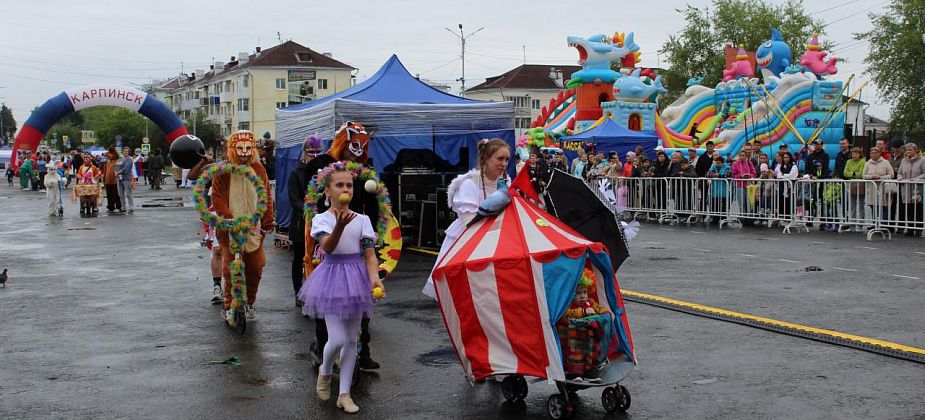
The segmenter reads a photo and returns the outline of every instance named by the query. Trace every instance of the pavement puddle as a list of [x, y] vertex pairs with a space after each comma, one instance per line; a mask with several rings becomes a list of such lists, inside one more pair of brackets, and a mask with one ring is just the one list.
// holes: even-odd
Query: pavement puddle
[[450, 347], [441, 347], [431, 351], [420, 355], [416, 358], [416, 362], [425, 366], [438, 367], [443, 367], [452, 365], [458, 363], [458, 358], [454, 349]]

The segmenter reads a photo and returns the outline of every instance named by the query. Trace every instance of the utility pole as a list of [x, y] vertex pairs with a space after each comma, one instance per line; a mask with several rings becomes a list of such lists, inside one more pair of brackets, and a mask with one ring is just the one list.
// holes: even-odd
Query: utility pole
[[522, 46], [523, 52], [523, 63], [525, 66], [526, 62], [526, 49], [525, 45]]
[[446, 30], [460, 39], [461, 43], [461, 53], [462, 69], [462, 73], [461, 77], [457, 80], [461, 82], [461, 89], [460, 96], [465, 96], [465, 44], [467, 39], [477, 33], [484, 29], [484, 27], [482, 27], [473, 32], [472, 32], [467, 35], [464, 33], [462, 24], [458, 24], [459, 34], [450, 29], [445, 27]]

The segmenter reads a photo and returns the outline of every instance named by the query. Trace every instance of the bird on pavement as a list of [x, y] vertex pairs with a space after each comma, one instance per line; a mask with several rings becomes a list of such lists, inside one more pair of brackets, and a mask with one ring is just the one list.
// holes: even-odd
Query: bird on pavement
[[499, 214], [511, 202], [511, 196], [508, 188], [507, 181], [504, 177], [500, 177], [497, 182], [497, 190], [488, 196], [479, 207], [476, 215], [466, 226], [468, 227], [485, 218]]

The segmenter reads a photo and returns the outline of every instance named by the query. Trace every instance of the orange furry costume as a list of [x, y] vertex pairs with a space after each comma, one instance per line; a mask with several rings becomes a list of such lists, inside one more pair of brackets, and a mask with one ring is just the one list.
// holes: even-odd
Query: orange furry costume
[[[348, 121], [336, 132], [331, 145], [327, 153], [319, 156], [310, 161], [306, 167], [306, 176], [309, 181], [316, 175], [318, 170], [326, 167], [336, 161], [348, 160], [348, 156], [353, 160], [365, 165], [369, 161], [368, 153], [369, 135], [362, 124]], [[316, 265], [313, 261], [316, 245], [316, 241], [310, 236], [311, 226], [311, 220], [306, 218], [305, 223], [305, 252], [304, 261], [305, 271], [304, 278], [308, 278]], [[362, 185], [354, 185], [354, 198], [350, 205], [351, 209], [367, 216], [375, 223], [379, 218], [373, 217], [362, 207], [364, 201], [369, 201]], [[326, 210], [326, 205], [324, 209], [318, 209], [319, 213]], [[361, 207], [357, 207], [358, 203]]]
[[[257, 194], [253, 186], [244, 176], [231, 174], [221, 174], [212, 179], [212, 202], [216, 212], [219, 216], [230, 219], [239, 216], [250, 216], [256, 209]], [[266, 262], [263, 246], [264, 233], [274, 228], [274, 212], [272, 195], [268, 194], [266, 208], [261, 219], [261, 232], [251, 233], [244, 244], [241, 257], [244, 262], [247, 293], [247, 302], [253, 304], [255, 301], [264, 266]], [[242, 130], [231, 135], [228, 140], [226, 155], [231, 163], [249, 166], [262, 181], [266, 191], [272, 191], [265, 168], [259, 161], [256, 140], [252, 132]], [[228, 230], [218, 229], [218, 235], [222, 256], [224, 291], [224, 309], [229, 310], [231, 302], [230, 266], [235, 257], [231, 252]]]

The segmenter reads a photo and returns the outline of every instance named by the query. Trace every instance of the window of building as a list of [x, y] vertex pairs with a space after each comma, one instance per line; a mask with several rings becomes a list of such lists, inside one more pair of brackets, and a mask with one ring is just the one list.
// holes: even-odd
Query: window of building
[[242, 78], [242, 86], [244, 87], [248, 87], [249, 79], [249, 75], [243, 75]]
[[275, 81], [276, 85], [276, 89], [286, 89], [286, 79], [284, 78], [276, 78]]
[[531, 123], [531, 119], [529, 118], [525, 118], [519, 117], [514, 120], [516, 130], [517, 129], [525, 129], [530, 128]]
[[518, 96], [514, 97], [507, 97], [507, 100], [513, 102], [515, 108], [526, 108], [528, 105], [528, 98], [526, 97], [521, 96]]
[[238, 125], [238, 129], [241, 130], [250, 130], [250, 123], [248, 122], [240, 122]]
[[276, 107], [277, 109], [284, 108], [287, 106], [287, 102], [276, 102]]
[[249, 109], [249, 98], [241, 98], [243, 99], [238, 99], [237, 108], [238, 111], [248, 111]]
[[327, 79], [318, 79], [317, 81], [319, 90], [327, 90], [328, 88], [328, 83]]
[[300, 53], [296, 53], [296, 55], [297, 61], [302, 62], [312, 62], [311, 57], [309, 53], [305, 52], [298, 52]]
[[533, 100], [532, 101], [532, 109], [537, 110], [541, 109], [541, 101], [536, 99], [535, 99]]

